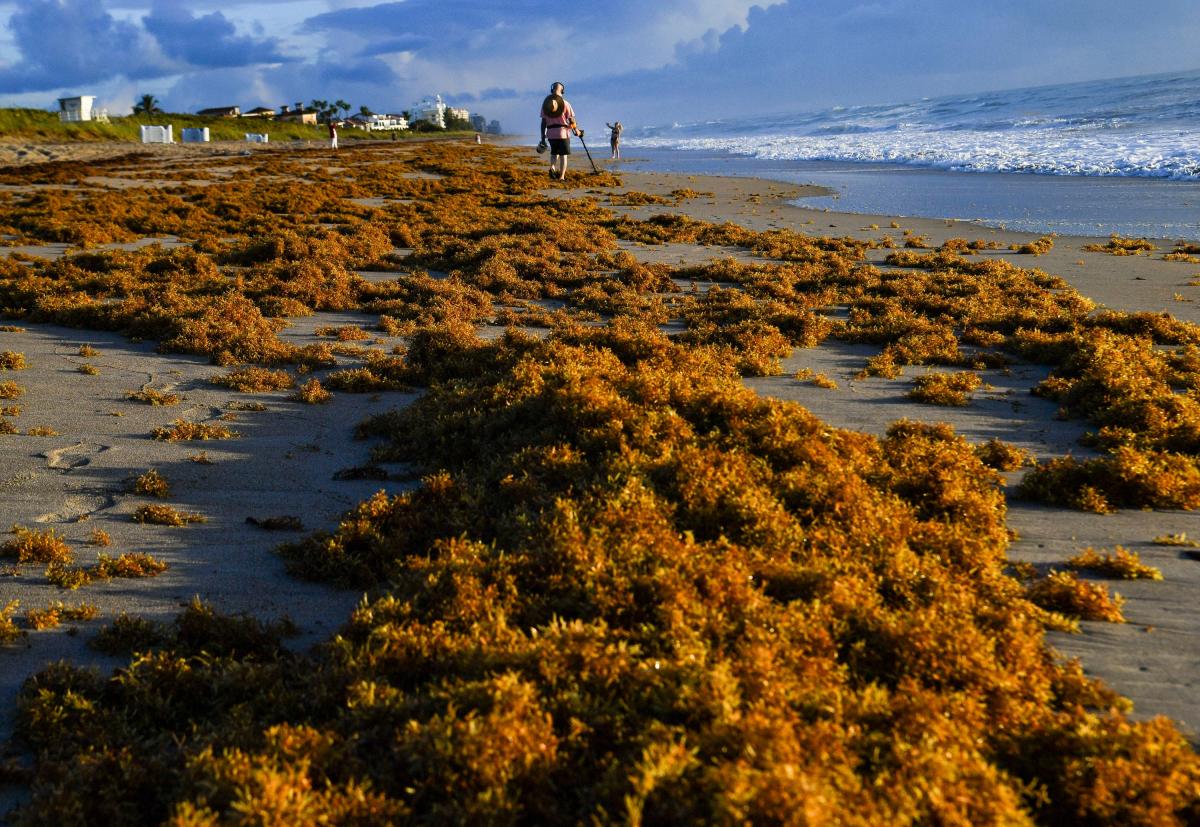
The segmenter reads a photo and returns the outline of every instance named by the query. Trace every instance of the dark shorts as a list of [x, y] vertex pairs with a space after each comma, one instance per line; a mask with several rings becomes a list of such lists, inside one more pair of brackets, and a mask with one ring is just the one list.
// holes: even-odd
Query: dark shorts
[[559, 139], [551, 137], [548, 141], [550, 148], [550, 153], [556, 155], [568, 155], [571, 153], [570, 146], [570, 142], [569, 138], [565, 138]]

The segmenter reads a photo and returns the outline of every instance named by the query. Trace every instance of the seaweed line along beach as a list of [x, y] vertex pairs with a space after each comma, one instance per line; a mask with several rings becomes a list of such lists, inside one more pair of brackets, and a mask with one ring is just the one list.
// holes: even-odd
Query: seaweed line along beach
[[550, 184], [533, 149], [451, 141], [361, 142], [333, 152], [312, 147], [111, 149], [0, 168], [0, 407], [0, 524], [20, 526], [0, 539], [2, 787], [19, 823], [411, 822], [1094, 823], [1190, 824], [1200, 813], [1200, 657], [1200, 529], [1200, 239], [1194, 234], [1030, 233], [963, 220], [829, 209], [838, 190], [760, 177], [714, 156], [657, 153]]

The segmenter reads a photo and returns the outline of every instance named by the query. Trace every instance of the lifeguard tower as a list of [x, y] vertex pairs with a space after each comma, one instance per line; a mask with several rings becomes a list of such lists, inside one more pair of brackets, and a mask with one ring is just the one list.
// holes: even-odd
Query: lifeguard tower
[[94, 109], [95, 96], [77, 96], [58, 99], [60, 109], [58, 114], [61, 123], [95, 121], [108, 122], [107, 110], [98, 110]]

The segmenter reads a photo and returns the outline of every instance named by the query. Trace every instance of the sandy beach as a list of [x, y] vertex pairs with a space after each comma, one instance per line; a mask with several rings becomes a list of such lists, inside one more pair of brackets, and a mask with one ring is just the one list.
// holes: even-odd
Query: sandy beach
[[[0, 350], [23, 354], [28, 367], [0, 374], [22, 386], [15, 434], [0, 436], [0, 523], [58, 532], [82, 565], [92, 565], [100, 553], [148, 552], [169, 566], [158, 578], [109, 580], [66, 593], [29, 568], [0, 576], [0, 607], [19, 600], [20, 610], [86, 602], [98, 607], [97, 619], [34, 632], [0, 651], [0, 740], [13, 734], [16, 699], [24, 679], [60, 659], [109, 671], [128, 664], [129, 657], [104, 655], [87, 645], [95, 630], [124, 613], [167, 624], [195, 596], [224, 612], [296, 624], [287, 646], [300, 653], [329, 638], [347, 621], [368, 590], [290, 577], [275, 547], [316, 530], [334, 531], [345, 513], [380, 490], [393, 494], [415, 490], [420, 482], [405, 463], [374, 463], [371, 450], [385, 443], [377, 437], [356, 440], [355, 427], [369, 416], [405, 409], [425, 394], [423, 388], [335, 394], [326, 405], [294, 401], [291, 389], [242, 394], [208, 381], [230, 369], [201, 354], [161, 352], [154, 341], [136, 341], [115, 332], [10, 317], [0, 335]], [[1114, 256], [1082, 249], [1109, 239], [1060, 236], [1043, 256], [1010, 251], [1039, 237], [952, 221], [838, 213], [794, 204], [817, 190], [755, 179], [621, 172], [621, 187], [591, 186], [587, 173], [573, 169], [576, 187], [544, 192], [569, 203], [583, 198], [636, 222], [668, 214], [765, 233], [773, 229], [896, 245], [865, 250], [865, 262], [888, 272], [900, 269], [885, 260], [912, 237], [925, 239], [913, 253], [928, 253], [955, 238], [996, 242], [969, 260], [1003, 260], [1060, 277], [1082, 295], [1116, 312], [1162, 314], [1200, 325], [1200, 264], [1162, 260], [1169, 247], [1144, 255]], [[1103, 515], [1031, 502], [1015, 496], [1023, 470], [1004, 474], [1010, 560], [1033, 564], [1043, 575], [1086, 547], [1130, 549], [1162, 572], [1162, 581], [1103, 581], [1125, 598], [1125, 624], [1083, 621], [1081, 633], [1049, 632], [1048, 642], [1062, 658], [1079, 658], [1084, 670], [1133, 701], [1134, 721], [1167, 715], [1194, 744], [1200, 732], [1200, 605], [1200, 562], [1190, 548], [1155, 545], [1155, 536], [1200, 534], [1195, 511], [1127, 508]], [[1080, 418], [1059, 418], [1057, 402], [1030, 393], [1052, 370], [1026, 361], [976, 370], [984, 384], [965, 407], [924, 406], [908, 397], [914, 377], [942, 367], [907, 366], [897, 378], [859, 375], [879, 346], [830, 339], [783, 357], [778, 375], [744, 377], [744, 385], [762, 397], [798, 403], [829, 426], [882, 437], [897, 419], [948, 423], [973, 446], [998, 438], [1044, 462], [1060, 456], [1099, 457], [1102, 452], [1079, 442], [1094, 427]], [[137, 155], [89, 176], [87, 190], [120, 194], [160, 180], [163, 188], [227, 183], [237, 175], [208, 174], [199, 163], [251, 151], [239, 146], [135, 148]], [[384, 356], [412, 344], [411, 331], [380, 331], [380, 314], [346, 309], [292, 317], [278, 338], [296, 349], [335, 342], [328, 331], [355, 328], [366, 332], [357, 343]], [[747, 265], [764, 260], [746, 248], [688, 243], [652, 244], [622, 239], [619, 248], [644, 264], [680, 268], [728, 258]], [[410, 197], [373, 198], [361, 180], [344, 194], [345, 209], [366, 211], [355, 220], [398, 221], [441, 175], [431, 168], [407, 174]], [[22, 165], [70, 161], [89, 163], [127, 154], [131, 146], [0, 146], [0, 172], [19, 176]], [[133, 479], [153, 468], [171, 483], [170, 506], [206, 518], [189, 526], [144, 525], [133, 520], [135, 510], [156, 500], [133, 491]], [[237, 438], [166, 443], [151, 434], [177, 419], [229, 427]], [[54, 259], [75, 248], [65, 243], [20, 243], [0, 249], [2, 255]], [[344, 152], [336, 158], [306, 154], [294, 161], [317, 175], [354, 167], [356, 155]], [[528, 298], [512, 287], [494, 292], [495, 308], [560, 307], [561, 300]], [[311, 374], [324, 381], [335, 371], [366, 366], [368, 357], [347, 347]], [[283, 516], [299, 517], [302, 531], [269, 531], [250, 521]], [[179, 397], [174, 406], [147, 405], [128, 397], [147, 388]], [[388, 285], [401, 273], [360, 267], [352, 271], [369, 284]], [[491, 317], [474, 325], [481, 340], [493, 341], [508, 327]], [[338, 479], [339, 473], [368, 465], [385, 478]], [[399, 267], [412, 250], [392, 237], [389, 261]], [[795, 377], [804, 369], [829, 378], [836, 387], [821, 387]], [[627, 193], [641, 193], [671, 202], [626, 206]], [[97, 251], [139, 248], [141, 240], [95, 245]], [[287, 149], [271, 146], [252, 151], [277, 161]], [[685, 294], [713, 287], [676, 279]], [[20, 197], [36, 189], [9, 182], [7, 189]], [[96, 529], [111, 537], [111, 547], [92, 543]], [[175, 236], [147, 234], [171, 249]], [[416, 267], [439, 282], [447, 273]], [[28, 435], [41, 425], [54, 435]], [[233, 266], [221, 278], [239, 278]]]

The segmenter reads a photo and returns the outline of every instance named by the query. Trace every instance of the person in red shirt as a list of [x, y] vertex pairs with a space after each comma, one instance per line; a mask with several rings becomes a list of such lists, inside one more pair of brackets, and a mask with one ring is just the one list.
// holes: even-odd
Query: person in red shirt
[[558, 180], [565, 180], [570, 152], [570, 135], [573, 133], [582, 137], [585, 132], [578, 128], [572, 106], [563, 96], [565, 88], [562, 83], [556, 82], [552, 85], [550, 93], [543, 101], [541, 112], [541, 139], [544, 144], [548, 142], [550, 151], [550, 178]]

